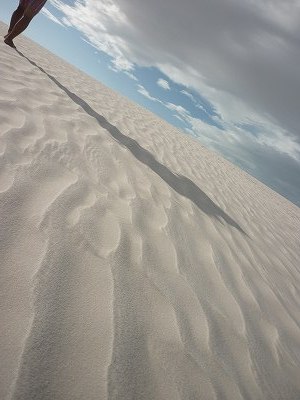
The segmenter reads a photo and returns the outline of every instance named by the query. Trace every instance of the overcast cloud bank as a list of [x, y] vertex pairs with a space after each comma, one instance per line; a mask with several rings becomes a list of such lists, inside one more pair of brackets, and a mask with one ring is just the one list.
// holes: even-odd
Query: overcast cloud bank
[[[186, 86], [183, 95], [193, 97], [189, 90], [199, 93], [211, 104], [215, 112], [215, 124], [209, 124], [191, 115], [178, 104], [164, 104], [187, 124], [187, 131], [198, 137], [206, 145], [216, 150], [295, 202], [300, 204], [300, 119], [299, 115], [300, 69], [300, 2], [295, 0], [280, 1], [276, 0], [243, 2], [235, 0], [201, 0], [201, 2], [172, 0], [159, 1], [135, 0], [104, 0], [99, 3], [89, 0], [76, 1], [70, 5], [57, 0], [50, 1], [61, 13], [61, 23], [77, 28], [91, 44], [112, 57], [114, 71], [124, 71], [133, 77], [135, 67], [156, 67], [169, 78], [170, 82], [162, 79], [156, 83], [166, 90], [171, 90], [170, 81]], [[157, 99], [137, 82], [137, 91], [154, 101], [162, 101]]]

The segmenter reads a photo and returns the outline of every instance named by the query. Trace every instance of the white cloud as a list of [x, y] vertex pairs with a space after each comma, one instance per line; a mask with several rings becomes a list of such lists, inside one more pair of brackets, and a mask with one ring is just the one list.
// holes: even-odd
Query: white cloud
[[129, 52], [128, 42], [117, 32], [123, 28], [128, 27], [127, 17], [113, 1], [107, 0], [95, 3], [94, 1], [86, 0], [76, 0], [74, 5], [69, 5], [59, 0], [51, 0], [52, 5], [64, 14], [63, 22], [67, 25], [72, 26], [79, 30], [86, 38], [89, 43], [98, 49], [112, 56], [113, 60], [113, 65], [116, 70], [124, 70], [129, 71], [133, 70], [133, 63], [127, 55]]
[[[58, 0], [50, 0], [64, 14], [66, 19], [86, 36], [90, 42], [113, 57], [116, 68], [132, 71], [135, 65], [164, 67], [163, 71], [177, 70], [181, 76], [181, 83], [209, 96], [209, 101], [219, 100], [218, 108], [222, 110], [222, 115], [233, 118], [232, 113], [242, 104], [246, 115], [254, 110], [256, 114], [268, 115], [290, 135], [299, 135], [300, 142], [298, 105], [300, 89], [300, 74], [298, 66], [300, 62], [300, 11], [299, 2], [292, 0], [269, 0], [265, 2], [254, 0], [243, 2], [238, 0], [192, 1], [166, 0], [162, 3], [157, 0], [104, 0], [97, 2], [90, 0], [76, 0], [73, 7]], [[170, 78], [178, 82], [172, 73]]]
[[183, 119], [187, 120], [187, 119], [190, 115], [190, 113], [183, 107], [179, 105], [178, 105], [168, 102], [164, 103], [163, 103], [168, 109], [174, 112], [175, 112], [175, 116], [177, 114], [183, 118]]
[[166, 90], [170, 90], [170, 87], [168, 81], [165, 80], [160, 78], [159, 80], [158, 78], [157, 85]]
[[[238, 152], [238, 146], [247, 141], [248, 143], [250, 137], [252, 142], [256, 142], [256, 145], [262, 148], [266, 146], [271, 149], [279, 153], [285, 154], [293, 159], [297, 162], [300, 162], [300, 148], [295, 138], [290, 136], [282, 129], [268, 120], [244, 108], [244, 104], [238, 104], [233, 100], [228, 104], [228, 108], [224, 110], [220, 107], [215, 109], [220, 114], [210, 117], [214, 124], [209, 124], [198, 118], [193, 117], [187, 109], [180, 105], [169, 102], [165, 102], [152, 96], [142, 85], [137, 85], [138, 92], [150, 100], [161, 103], [165, 107], [171, 111], [175, 117], [189, 125], [188, 129], [206, 145], [212, 149], [219, 150], [222, 148], [227, 148], [227, 156], [232, 152]], [[257, 132], [257, 136], [250, 133], [251, 129]], [[233, 112], [228, 114], [229, 108]], [[215, 104], [219, 104], [215, 98]], [[248, 162], [245, 158], [244, 163]], [[206, 112], [202, 106], [200, 107]], [[237, 117], [234, 116], [237, 112]]]
[[128, 71], [123, 72], [131, 79], [137, 82], [138, 80], [136, 76], [132, 73]]
[[[253, 154], [254, 148], [263, 160], [265, 150], [272, 165], [271, 151], [283, 161], [284, 165], [290, 165], [284, 157], [290, 157], [291, 162], [300, 162], [300, 116], [299, 112], [300, 94], [300, 4], [298, 0], [251, 0], [247, 1], [233, 0], [184, 0], [158, 0], [103, 0], [99, 3], [92, 0], [76, 0], [72, 7], [59, 0], [50, 0], [64, 15], [63, 22], [77, 28], [91, 44], [113, 57], [113, 68], [133, 74], [136, 65], [156, 67], [171, 80], [183, 85], [207, 100], [216, 114], [215, 121], [224, 130], [199, 122], [182, 110], [166, 105], [172, 111], [181, 118], [211, 146], [226, 154], [253, 164], [254, 159], [259, 163]], [[258, 128], [259, 135], [252, 135], [242, 127], [244, 123]], [[140, 86], [139, 92], [153, 101], [163, 103]], [[181, 92], [193, 101], [190, 93], [186, 90]], [[203, 106], [194, 102], [197, 107], [203, 111]]]
[[185, 90], [181, 90], [180, 93], [184, 94], [186, 96], [191, 99], [195, 104], [196, 102], [196, 100], [192, 94]]
[[180, 93], [184, 94], [186, 96], [192, 100], [192, 101], [195, 105], [195, 107], [206, 113], [208, 116], [209, 114], [208, 112], [203, 105], [199, 104], [194, 96], [189, 92], [185, 90], [181, 90]]
[[120, 71], [132, 71], [134, 68], [132, 63], [127, 59], [122, 57], [123, 56], [119, 56], [114, 58], [112, 64], [115, 70]]
[[177, 114], [174, 115], [175, 117], [176, 118], [182, 122], [186, 123], [184, 122], [187, 122], [181, 117]]
[[[257, 112], [270, 115], [290, 133], [299, 134], [299, 114], [298, 110], [300, 87], [300, 74], [298, 66], [300, 62], [300, 11], [299, 2], [292, 0], [269, 0], [265, 3], [258, 0], [243, 2], [238, 0], [192, 1], [166, 0], [162, 3], [157, 0], [104, 0], [97, 2], [90, 0], [76, 0], [73, 7], [58, 0], [50, 0], [65, 15], [65, 19], [87, 36], [90, 42], [113, 57], [118, 68], [132, 69], [134, 64], [154, 66], [166, 65], [167, 70], [174, 66], [181, 73], [185, 86], [193, 77], [191, 86], [195, 89], [204, 88], [232, 96]], [[226, 109], [227, 100], [222, 98], [222, 107]]]
[[[114, 64], [112, 64], [108, 66], [109, 67], [107, 68], [116, 73], [122, 73], [126, 75], [131, 79], [135, 81], [139, 81], [138, 80], [135, 75], [131, 72], [130, 71], [119, 68]], [[99, 61], [98, 61], [99, 63], [101, 62]]]
[[43, 8], [41, 11], [45, 16], [54, 22], [64, 27], [66, 26], [56, 17], [46, 8]]
[[142, 85], [138, 84], [137, 86], [138, 90], [137, 91], [145, 97], [150, 100], [155, 102], [159, 102], [162, 103], [161, 100], [158, 99], [150, 95], [150, 94]]

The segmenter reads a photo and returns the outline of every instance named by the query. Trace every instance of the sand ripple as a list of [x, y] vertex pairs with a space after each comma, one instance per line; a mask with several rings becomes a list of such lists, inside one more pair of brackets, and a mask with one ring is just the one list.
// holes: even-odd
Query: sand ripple
[[131, 103], [26, 39], [20, 38], [20, 49], [29, 60], [1, 43], [0, 140], [0, 218], [1, 300], [0, 313], [2, 332], [0, 344], [0, 398], [7, 400], [27, 400], [108, 399], [113, 400], [208, 399], [298, 400], [300, 396], [300, 270], [300, 216], [299, 209], [240, 170], [147, 111]]

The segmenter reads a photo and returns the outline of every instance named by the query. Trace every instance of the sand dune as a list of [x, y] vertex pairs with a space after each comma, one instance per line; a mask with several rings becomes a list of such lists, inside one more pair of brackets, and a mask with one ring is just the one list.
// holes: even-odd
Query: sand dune
[[[19, 53], [0, 42], [0, 258], [1, 262], [0, 299], [1, 338], [0, 343], [0, 398], [7, 400], [56, 400], [95, 399], [124, 400], [266, 399], [298, 400], [300, 395], [300, 211], [297, 207], [256, 180], [154, 115], [113, 92], [26, 38], [17, 41]], [[0, 31], [4, 34], [5, 26], [1, 22]]]

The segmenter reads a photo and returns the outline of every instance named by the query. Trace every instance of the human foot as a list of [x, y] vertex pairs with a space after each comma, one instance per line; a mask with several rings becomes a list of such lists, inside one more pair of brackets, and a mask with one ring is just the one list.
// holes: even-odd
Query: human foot
[[7, 35], [4, 40], [4, 43], [13, 48], [17, 48], [16, 47], [13, 42], [14, 41], [7, 36], [9, 35]]

